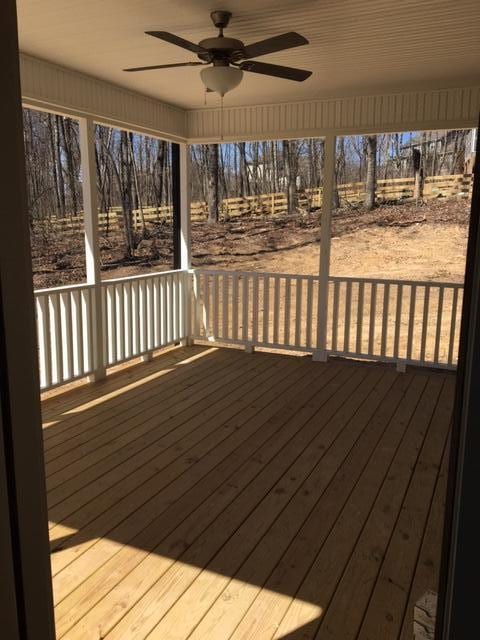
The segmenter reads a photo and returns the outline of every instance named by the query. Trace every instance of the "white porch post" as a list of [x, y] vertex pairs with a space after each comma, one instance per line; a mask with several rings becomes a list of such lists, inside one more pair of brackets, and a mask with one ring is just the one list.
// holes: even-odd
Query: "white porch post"
[[[190, 209], [191, 201], [191, 189], [190, 148], [188, 144], [180, 142], [179, 147], [180, 198], [180, 268], [183, 270], [191, 270], [191, 213]], [[195, 311], [196, 305], [194, 297], [193, 274], [188, 276], [185, 294], [185, 329], [186, 337], [183, 342], [187, 345], [191, 345], [193, 332], [192, 327], [192, 311]]]
[[95, 135], [94, 123], [91, 118], [79, 118], [79, 130], [81, 161], [84, 220], [87, 283], [93, 285], [92, 310], [93, 372], [89, 378], [93, 381], [98, 380], [105, 377], [105, 365], [103, 353], [103, 334], [102, 301], [98, 221], [98, 204], [96, 180]]
[[319, 279], [317, 320], [317, 345], [313, 355], [313, 360], [326, 362], [327, 358], [327, 330], [328, 308], [328, 295], [330, 268], [331, 226], [331, 216], [333, 201], [333, 195], [335, 183], [335, 165], [336, 137], [332, 135], [326, 135], [324, 143], [324, 161], [321, 227], [320, 254]]
[[191, 217], [190, 213], [191, 195], [190, 149], [188, 144], [182, 143], [178, 147], [180, 147], [180, 261], [181, 269], [191, 269]]

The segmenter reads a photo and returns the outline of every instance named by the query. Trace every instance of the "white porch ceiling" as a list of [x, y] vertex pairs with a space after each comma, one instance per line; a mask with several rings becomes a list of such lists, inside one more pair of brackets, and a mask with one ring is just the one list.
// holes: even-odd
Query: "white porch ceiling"
[[[227, 33], [248, 43], [290, 30], [298, 31], [310, 40], [310, 45], [265, 57], [261, 60], [314, 70], [313, 76], [302, 84], [246, 73], [242, 84], [225, 98], [225, 106], [269, 104], [433, 88], [465, 87], [480, 84], [480, 0], [236, 0], [17, 0], [21, 51], [26, 53], [185, 109], [197, 109], [204, 106], [204, 95], [198, 69], [188, 68], [128, 74], [121, 71], [124, 67], [196, 60], [194, 55], [174, 46], [144, 35], [145, 30], [159, 29], [169, 31], [196, 42], [215, 33], [208, 14], [212, 9], [230, 9], [234, 15]], [[218, 106], [218, 98], [209, 94], [207, 107]]]

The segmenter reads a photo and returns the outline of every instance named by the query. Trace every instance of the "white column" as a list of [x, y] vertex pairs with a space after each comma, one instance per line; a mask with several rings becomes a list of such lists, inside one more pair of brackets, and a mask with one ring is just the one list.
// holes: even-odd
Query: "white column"
[[335, 180], [335, 167], [336, 137], [332, 135], [327, 135], [324, 141], [324, 165], [321, 222], [320, 259], [317, 322], [317, 347], [313, 354], [313, 361], [327, 361], [327, 330], [328, 308], [328, 294], [330, 270], [331, 224], [331, 218]]
[[94, 361], [93, 366], [93, 372], [90, 378], [93, 382], [105, 377], [105, 366], [103, 354], [103, 328], [99, 238], [98, 219], [98, 200], [96, 180], [95, 135], [94, 121], [90, 118], [80, 118], [79, 123], [83, 203], [87, 283], [94, 285], [92, 304], [92, 332]]
[[190, 159], [190, 149], [188, 144], [180, 143], [180, 207], [180, 263], [181, 269], [191, 269], [191, 217], [190, 213], [191, 197], [191, 182]]
[[[191, 182], [190, 159], [190, 149], [188, 144], [180, 143], [179, 148], [180, 192], [180, 268], [183, 270], [191, 270], [191, 213], [190, 209], [191, 201]], [[181, 342], [187, 346], [192, 344], [192, 314], [196, 309], [196, 303], [194, 297], [193, 274], [188, 274], [187, 283], [185, 294], [185, 320], [186, 338]]]

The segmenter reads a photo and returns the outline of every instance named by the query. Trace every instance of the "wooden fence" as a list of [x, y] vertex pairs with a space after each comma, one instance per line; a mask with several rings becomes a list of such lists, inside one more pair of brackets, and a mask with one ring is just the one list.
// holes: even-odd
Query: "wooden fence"
[[[472, 174], [460, 174], [457, 175], [433, 176], [425, 178], [423, 185], [423, 200], [430, 200], [438, 198], [461, 197], [470, 197], [473, 183]], [[376, 202], [383, 202], [409, 200], [414, 199], [414, 192], [415, 178], [385, 179], [378, 179], [376, 185]], [[363, 202], [365, 191], [365, 182], [358, 182], [338, 185], [337, 189], [341, 200], [348, 204], [359, 204]]]
[[[234, 198], [229, 198], [221, 200], [220, 220], [228, 220], [246, 215], [267, 216], [277, 216], [287, 213], [288, 209], [287, 195], [281, 192]], [[423, 189], [423, 200], [429, 200], [438, 198], [463, 197], [470, 197], [472, 186], [472, 174], [453, 175], [425, 177]], [[414, 196], [414, 178], [377, 179], [376, 198], [378, 203], [411, 200]], [[172, 216], [172, 206], [154, 207], [133, 210], [133, 223], [135, 229], [140, 229], [143, 223], [151, 225], [167, 222]], [[338, 185], [337, 189], [341, 203], [349, 205], [357, 205], [363, 202], [365, 190], [365, 182], [358, 182]], [[108, 213], [99, 213], [99, 227], [102, 232], [121, 229], [123, 225], [122, 209], [116, 206]], [[322, 203], [322, 188], [304, 190], [299, 193], [299, 206], [303, 209], [319, 208]], [[75, 232], [83, 230], [83, 215], [49, 221], [53, 228]], [[192, 202], [191, 207], [191, 216], [193, 221], [205, 220], [207, 216], [207, 206], [205, 202]]]

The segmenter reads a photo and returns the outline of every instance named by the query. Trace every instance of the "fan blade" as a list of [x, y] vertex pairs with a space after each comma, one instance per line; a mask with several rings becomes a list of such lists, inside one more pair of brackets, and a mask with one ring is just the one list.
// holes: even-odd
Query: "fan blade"
[[207, 50], [197, 44], [193, 43], [173, 34], [168, 32], [158, 31], [147, 31], [146, 34], [178, 46], [197, 54], [203, 53], [207, 53]]
[[308, 40], [296, 32], [289, 32], [284, 34], [263, 40], [245, 47], [245, 52], [243, 58], [248, 59], [253, 58], [280, 51], [308, 44]]
[[237, 66], [244, 71], [262, 74], [300, 82], [305, 80], [311, 76], [312, 72], [310, 71], [265, 63], [254, 61], [246, 61]]
[[148, 66], [132, 68], [123, 69], [123, 71], [129, 72], [133, 72], [149, 70], [161, 69], [179, 67], [202, 66], [206, 63], [198, 62], [186, 62], [184, 63], [177, 63], [160, 65]]

